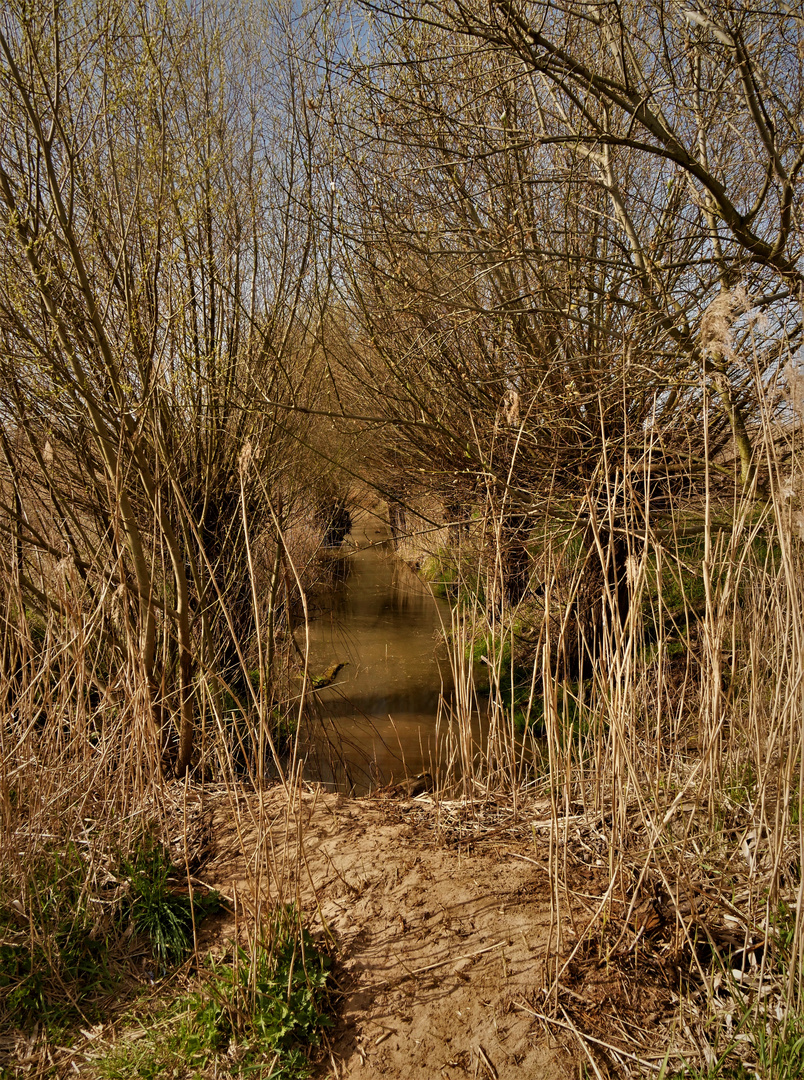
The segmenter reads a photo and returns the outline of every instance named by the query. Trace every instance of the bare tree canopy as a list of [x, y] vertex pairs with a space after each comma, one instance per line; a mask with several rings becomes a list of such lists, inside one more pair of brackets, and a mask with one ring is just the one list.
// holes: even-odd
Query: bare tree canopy
[[[475, 449], [520, 426], [514, 484], [533, 493], [545, 477], [565, 485], [599, 470], [602, 444], [620, 442], [614, 465], [650, 431], [654, 454], [688, 473], [734, 446], [743, 484], [756, 477], [752, 443], [764, 386], [800, 339], [800, 171], [802, 167], [800, 21], [787, 14], [726, 9], [715, 17], [654, 3], [630, 13], [612, 5], [369, 4], [366, 31], [346, 69], [333, 122], [342, 157], [334, 182], [344, 189], [336, 220], [356, 324], [365, 327], [358, 372], [419, 455], [434, 454], [450, 477], [510, 472], [510, 455], [479, 459]], [[751, 340], [754, 364], [734, 363], [736, 343]]]

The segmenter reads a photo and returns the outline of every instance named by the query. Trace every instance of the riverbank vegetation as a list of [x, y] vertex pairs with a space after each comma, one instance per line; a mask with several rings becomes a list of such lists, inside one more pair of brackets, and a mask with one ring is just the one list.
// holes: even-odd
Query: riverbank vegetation
[[[196, 1011], [194, 1052], [204, 1023], [237, 1044], [245, 1013], [276, 1034], [264, 987], [280, 978], [271, 956], [314, 949], [266, 849], [249, 872], [248, 927], [223, 966], [204, 972], [193, 951], [207, 898], [195, 879], [191, 811], [205, 783], [258, 791], [277, 781], [296, 799], [304, 776], [297, 736], [322, 673], [308, 670], [307, 619], [325, 595], [358, 502], [379, 506], [399, 556], [430, 578], [452, 605], [448, 643], [455, 691], [442, 707], [434, 799], [550, 801], [551, 980], [540, 1016], [570, 1032], [591, 1076], [646, 1067], [649, 1032], [605, 1027], [583, 1007], [582, 972], [593, 966], [671, 985], [679, 1011], [665, 1031], [661, 1076], [798, 1076], [804, 1002], [802, 596], [802, 218], [804, 22], [784, 4], [623, 5], [441, 1], [269, 6], [71, 3], [42, 9], [11, 2], [0, 20], [0, 453], [1, 1018], [13, 1046], [43, 1072], [70, 1024], [90, 1025], [124, 975], [127, 942], [140, 941], [149, 963], [218, 987]], [[318, 1021], [326, 978], [316, 959], [304, 991], [282, 967], [307, 1038]], [[578, 867], [596, 867], [580, 923]]]

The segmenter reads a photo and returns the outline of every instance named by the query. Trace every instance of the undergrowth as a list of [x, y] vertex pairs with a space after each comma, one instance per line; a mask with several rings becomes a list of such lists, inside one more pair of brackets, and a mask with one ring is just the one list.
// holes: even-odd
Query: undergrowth
[[692, 1066], [670, 1073], [660, 1074], [660, 1080], [798, 1080], [804, 1073], [804, 1017], [796, 1014], [783, 1017], [766, 1011], [756, 1015], [749, 1008], [732, 1027], [723, 1049], [711, 1055], [713, 1059], [709, 1065], [703, 1069]]
[[738, 970], [724, 970], [715, 981], [716, 988], [706, 1032], [708, 1063], [703, 1066], [687, 1065], [680, 1070], [666, 1073], [666, 1080], [795, 1080], [804, 1075], [804, 1015], [786, 1002], [784, 989], [789, 983], [791, 967], [798, 963], [795, 953], [796, 910], [782, 900], [769, 915], [768, 951], [761, 964], [732, 958], [732, 964], [739, 963]]
[[163, 848], [148, 843], [140, 849], [133, 861], [124, 863], [123, 870], [130, 883], [130, 892], [123, 918], [131, 920], [136, 931], [147, 938], [157, 959], [164, 965], [180, 963], [193, 947], [193, 930], [205, 917], [218, 911], [220, 907], [220, 897], [214, 890], [206, 894], [194, 891], [191, 898], [184, 890], [178, 891], [171, 880], [175, 872]]
[[104, 995], [115, 989], [128, 974], [132, 935], [137, 935], [146, 951], [151, 953], [161, 973], [184, 960], [193, 945], [193, 926], [218, 909], [220, 902], [216, 892], [187, 894], [185, 882], [176, 873], [164, 848], [147, 838], [136, 845], [132, 856], [113, 858], [104, 870], [89, 864], [89, 855], [71, 840], [62, 850], [42, 851], [27, 867], [23, 881], [5, 881], [0, 900], [0, 1022], [12, 1029], [30, 1030], [37, 1024], [62, 1031], [77, 1023], [90, 1021], [98, 1014]]
[[266, 939], [251, 953], [239, 947], [227, 960], [209, 960], [199, 974], [199, 988], [148, 1017], [146, 1038], [122, 1038], [106, 1058], [99, 1062], [100, 1074], [110, 1080], [153, 1077], [257, 1075], [282, 1080], [303, 1080], [310, 1075], [309, 1049], [319, 1046], [322, 1031], [332, 1023], [326, 1013], [329, 958], [316, 947], [291, 906], [277, 911], [268, 926]]

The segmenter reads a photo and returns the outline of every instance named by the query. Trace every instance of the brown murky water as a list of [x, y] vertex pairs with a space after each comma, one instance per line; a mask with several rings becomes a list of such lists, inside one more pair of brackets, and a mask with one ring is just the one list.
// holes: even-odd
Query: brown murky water
[[[305, 775], [356, 793], [430, 769], [435, 749], [436, 721], [441, 698], [450, 699], [452, 677], [443, 642], [442, 627], [450, 625], [450, 605], [434, 597], [429, 588], [393, 552], [385, 525], [366, 514], [358, 517], [344, 553], [344, 579], [336, 585], [330, 611], [312, 620], [309, 627], [309, 672], [316, 676], [338, 662], [347, 662], [332, 686], [310, 696], [310, 714], [302, 733], [307, 762]], [[299, 643], [304, 647], [303, 632], [299, 632]]]

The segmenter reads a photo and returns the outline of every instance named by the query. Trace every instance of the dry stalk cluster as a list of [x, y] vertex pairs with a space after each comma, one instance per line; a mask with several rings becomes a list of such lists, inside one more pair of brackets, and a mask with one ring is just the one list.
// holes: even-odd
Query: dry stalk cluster
[[[433, 766], [438, 792], [402, 804], [399, 812], [460, 849], [529, 831], [554, 899], [553, 982], [536, 1011], [547, 1025], [570, 1032], [605, 1075], [638, 1075], [691, 1067], [705, 1070], [721, 1059], [763, 1073], [769, 1048], [782, 1045], [802, 1013], [802, 735], [801, 656], [804, 604], [797, 489], [799, 413], [786, 421], [771, 407], [769, 391], [754, 451], [760, 463], [750, 487], [734, 494], [716, 468], [707, 473], [700, 497], [670, 498], [658, 485], [639, 482], [651, 446], [630, 450], [631, 473], [608, 487], [608, 501], [586, 497], [587, 514], [527, 532], [529, 580], [518, 603], [506, 602], [505, 522], [489, 500], [462, 533], [460, 550], [426, 549], [426, 518], [407, 513], [421, 564], [451, 568], [447, 588], [454, 601], [452, 626], [446, 627], [456, 690], [439, 717], [441, 757]], [[482, 740], [477, 739], [477, 713], [486, 717]]]

